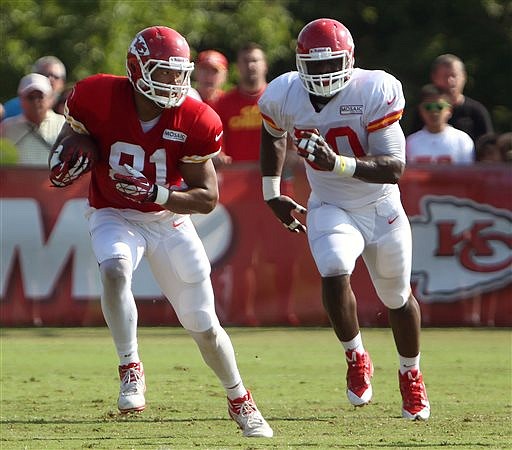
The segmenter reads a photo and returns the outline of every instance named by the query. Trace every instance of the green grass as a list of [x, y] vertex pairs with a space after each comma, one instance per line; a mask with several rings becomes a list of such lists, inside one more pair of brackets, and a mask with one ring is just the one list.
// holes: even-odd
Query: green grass
[[204, 364], [191, 338], [181, 328], [140, 328], [139, 333], [140, 351], [145, 365], [148, 407], [144, 413], [126, 417], [118, 415], [116, 405], [118, 387], [117, 360], [108, 330], [104, 328], [76, 328], [5, 329], [1, 331], [1, 378], [0, 449], [245, 449], [330, 448], [353, 449], [445, 449], [512, 448], [511, 427], [511, 331], [506, 329], [425, 329], [422, 340], [422, 367], [432, 407], [432, 418], [427, 422], [411, 422], [400, 418], [400, 396], [397, 383], [397, 360], [390, 329], [363, 329], [363, 338], [375, 365], [373, 403], [365, 408], [351, 408], [345, 395], [345, 365], [341, 348], [330, 329], [277, 328], [265, 329], [228, 329], [236, 350], [239, 364], [246, 386], [251, 389], [260, 408], [276, 433], [273, 439], [246, 439], [227, 416], [225, 396], [215, 377]]

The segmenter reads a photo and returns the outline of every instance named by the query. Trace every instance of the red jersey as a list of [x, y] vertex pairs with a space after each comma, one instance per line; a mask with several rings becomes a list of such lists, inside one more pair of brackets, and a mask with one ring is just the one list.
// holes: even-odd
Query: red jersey
[[216, 89], [215, 92], [210, 99], [206, 98], [202, 98], [202, 101], [210, 106], [215, 110], [216, 110], [216, 105], [221, 98], [225, 95], [225, 91], [224, 91], [220, 89]]
[[223, 149], [224, 153], [232, 157], [233, 161], [258, 161], [260, 150], [260, 133], [262, 122], [262, 118], [257, 103], [266, 88], [255, 94], [248, 94], [235, 87], [222, 96], [215, 104], [215, 109], [219, 115], [222, 121], [224, 130], [223, 141]]
[[96, 208], [111, 207], [121, 209], [133, 209], [145, 212], [159, 211], [163, 209], [160, 205], [153, 203], [137, 203], [126, 198], [117, 191], [112, 177], [114, 172], [127, 173], [122, 165], [127, 164], [145, 175], [149, 181], [168, 187], [178, 186], [182, 179], [180, 172], [180, 164], [204, 162], [219, 153], [221, 148], [222, 124], [217, 114], [207, 104], [188, 97], [180, 107], [164, 109], [156, 125], [145, 134], [135, 108], [133, 87], [127, 77], [99, 74], [87, 78], [77, 83], [68, 99], [65, 114], [70, 125], [78, 132], [88, 132], [96, 141], [100, 149], [100, 155], [91, 172], [91, 180], [89, 190], [89, 204]]

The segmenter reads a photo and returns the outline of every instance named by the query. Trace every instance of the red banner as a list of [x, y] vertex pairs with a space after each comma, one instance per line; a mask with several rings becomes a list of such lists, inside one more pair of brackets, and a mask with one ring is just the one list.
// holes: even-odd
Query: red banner
[[[413, 269], [413, 288], [423, 310], [423, 323], [428, 326], [473, 325], [512, 326], [511, 250], [512, 246], [512, 181], [509, 168], [504, 166], [452, 167], [410, 167], [401, 181], [403, 202], [411, 221], [414, 246]], [[0, 323], [4, 326], [27, 325], [100, 325], [104, 323], [99, 300], [101, 289], [96, 262], [90, 244], [87, 225], [83, 212], [86, 201], [88, 176], [66, 189], [51, 188], [45, 170], [26, 168], [0, 168], [1, 251], [0, 284]], [[214, 212], [206, 216], [192, 216], [212, 263], [212, 276], [218, 314], [224, 325], [327, 325], [328, 321], [322, 307], [319, 276], [309, 251], [306, 236], [288, 232], [274, 217], [261, 198], [261, 179], [256, 165], [231, 166], [219, 172], [221, 202]], [[162, 295], [145, 261], [134, 274], [133, 287], [139, 310], [139, 324], [144, 325], [177, 325], [178, 321], [168, 302]], [[363, 263], [359, 261], [352, 279], [356, 295], [361, 326], [387, 325], [386, 309], [377, 297]], [[310, 190], [301, 167], [289, 187], [296, 200], [305, 205]]]

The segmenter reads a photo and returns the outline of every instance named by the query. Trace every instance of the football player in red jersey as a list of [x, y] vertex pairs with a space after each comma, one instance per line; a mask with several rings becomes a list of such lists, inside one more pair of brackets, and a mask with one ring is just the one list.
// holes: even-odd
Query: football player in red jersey
[[50, 158], [50, 180], [60, 187], [63, 179], [70, 183], [90, 168], [86, 161], [73, 166], [69, 178], [61, 175], [69, 168], [59, 158], [59, 142], [71, 133], [89, 134], [99, 146], [98, 160], [92, 165], [87, 214], [94, 252], [98, 261], [102, 284], [101, 307], [119, 356], [120, 393], [117, 407], [123, 413], [145, 410], [145, 383], [143, 366], [138, 354], [137, 325], [138, 314], [131, 287], [133, 273], [144, 255], [148, 258], [152, 272], [162, 291], [173, 307], [180, 322], [196, 342], [205, 361], [217, 376], [226, 391], [229, 414], [243, 431], [244, 436], [271, 437], [274, 433], [257, 408], [250, 393], [243, 385], [230, 339], [220, 324], [214, 309], [214, 295], [210, 278], [211, 267], [203, 246], [189, 217], [191, 213], [210, 213], [218, 202], [217, 176], [211, 159], [221, 150], [222, 125], [218, 116], [208, 105], [187, 96], [193, 65], [187, 40], [174, 30], [160, 25], [140, 30], [129, 47], [127, 57], [127, 77], [101, 74], [89, 77], [77, 83], [67, 101], [65, 112], [67, 122], [63, 128]]
[[[410, 226], [401, 202], [397, 183], [405, 167], [405, 139], [399, 123], [405, 102], [400, 81], [384, 71], [354, 68], [354, 43], [349, 30], [337, 20], [317, 19], [306, 25], [298, 35], [296, 53], [297, 71], [281, 75], [270, 83], [258, 102], [265, 123], [262, 129], [261, 161], [264, 199], [280, 221], [292, 232], [307, 232], [310, 248], [322, 280], [322, 300], [336, 335], [345, 350], [347, 365], [347, 395], [353, 406], [363, 406], [371, 401], [373, 364], [363, 344], [358, 321], [356, 299], [350, 283], [350, 277], [357, 259], [362, 255], [380, 299], [387, 309], [399, 356], [399, 383], [402, 396], [402, 416], [409, 419], [429, 419], [430, 409], [420, 368], [420, 308], [410, 288], [412, 245]], [[305, 209], [289, 197], [281, 195], [280, 188], [286, 135], [296, 138], [299, 155], [303, 157], [311, 190], [307, 215], [307, 229], [291, 213], [306, 213]]]

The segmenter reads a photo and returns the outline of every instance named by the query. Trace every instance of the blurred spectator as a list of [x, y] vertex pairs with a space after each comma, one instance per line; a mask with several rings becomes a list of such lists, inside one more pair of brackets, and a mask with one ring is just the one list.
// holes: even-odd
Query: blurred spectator
[[[447, 95], [453, 109], [450, 119], [448, 123], [454, 127], [465, 132], [470, 135], [474, 142], [482, 135], [493, 132], [493, 128], [489, 112], [483, 104], [463, 94], [463, 91], [467, 80], [467, 76], [465, 66], [461, 59], [454, 55], [450, 54], [444, 54], [437, 57], [432, 64], [430, 76], [432, 83]], [[413, 133], [422, 127], [421, 118], [418, 114], [415, 115], [412, 129]]]
[[[265, 53], [259, 45], [254, 43], [249, 43], [240, 48], [237, 54], [237, 67], [239, 78], [237, 86], [228, 91], [213, 105], [223, 122], [223, 152], [213, 160], [217, 166], [234, 162], [255, 162], [259, 161], [260, 130], [262, 121], [257, 102], [267, 86], [266, 76], [268, 69]], [[251, 221], [253, 227], [240, 229], [241, 255], [239, 263], [234, 267], [233, 286], [234, 292], [244, 292], [244, 298], [237, 298], [232, 301], [232, 307], [236, 308], [242, 305], [244, 317], [243, 325], [259, 325], [255, 310], [255, 299], [257, 291], [256, 273], [254, 267], [261, 264], [259, 249], [252, 234], [260, 231], [257, 221]], [[220, 187], [222, 195], [222, 184]], [[246, 195], [251, 196], [250, 192]]]
[[265, 53], [259, 44], [248, 43], [237, 52], [237, 67], [239, 75], [239, 80], [237, 86], [225, 93], [223, 97], [217, 101], [215, 108], [223, 123], [223, 154], [218, 157], [218, 162], [228, 164], [232, 161], [259, 161], [260, 130], [262, 121], [257, 102], [267, 86], [266, 76], [268, 69]]
[[65, 87], [58, 97], [56, 104], [55, 104], [53, 109], [56, 113], [60, 114], [64, 114], [65, 104], [68, 97], [71, 93], [73, 89], [73, 85]]
[[468, 134], [449, 125], [449, 120], [452, 114], [452, 107], [446, 94], [432, 84], [427, 84], [421, 89], [419, 111], [424, 124], [422, 129], [408, 136], [406, 140], [406, 154], [408, 163], [440, 163], [469, 164], [474, 162], [474, 143]]
[[[66, 80], [66, 68], [60, 59], [52, 55], [40, 57], [34, 64], [31, 72], [43, 75], [49, 78], [53, 92], [51, 103], [52, 108], [56, 105], [59, 97], [65, 86]], [[5, 112], [4, 118], [12, 117], [22, 113], [21, 103], [19, 97], [15, 97], [5, 102], [4, 104]]]
[[9, 139], [18, 148], [18, 164], [47, 167], [49, 152], [58, 135], [65, 120], [64, 116], [56, 113], [51, 108], [53, 97], [53, 91], [49, 79], [41, 74], [32, 73], [23, 77], [19, 82], [18, 93], [21, 103], [22, 113], [16, 116], [5, 119], [0, 124], [0, 137]]
[[202, 101], [202, 98], [199, 93], [195, 88], [191, 87], [190, 87], [188, 91], [187, 96], [188, 96], [195, 99], [199, 101]]
[[215, 50], [206, 50], [199, 53], [195, 67], [194, 75], [196, 80], [196, 87], [203, 101], [213, 107], [214, 105], [225, 93], [222, 88], [226, 81], [228, 72], [228, 62], [226, 57], [221, 53]]
[[497, 140], [497, 144], [502, 154], [503, 159], [505, 162], [512, 163], [512, 132], [507, 132], [498, 136]]
[[[253, 217], [244, 227], [240, 227], [238, 240], [241, 244], [239, 264], [232, 268], [233, 274], [233, 291], [238, 293], [243, 292], [243, 298], [234, 298], [231, 303], [231, 308], [240, 309], [245, 318], [240, 325], [259, 325], [257, 306], [263, 315], [266, 309], [274, 307], [278, 323], [299, 324], [293, 308], [293, 282], [298, 270], [287, 266], [284, 260], [294, 254], [295, 248], [290, 249], [287, 241], [279, 238], [280, 224], [269, 216]], [[239, 80], [237, 86], [225, 93], [213, 106], [223, 121], [223, 155], [214, 160], [217, 166], [241, 163], [259, 163], [260, 143], [260, 134], [262, 119], [257, 103], [267, 85], [266, 77], [268, 69], [265, 52], [257, 43], [248, 43], [238, 50], [236, 66], [239, 74]], [[275, 305], [256, 305], [255, 300], [258, 294], [259, 282], [256, 278], [256, 266], [261, 272], [263, 268], [271, 270], [271, 279], [264, 280], [267, 286], [274, 285], [276, 291], [281, 297]], [[287, 160], [283, 173], [282, 189], [284, 195], [292, 195], [294, 167], [300, 162], [291, 138], [288, 142]], [[247, 204], [263, 201], [260, 193], [252, 186], [247, 186], [247, 191], [240, 194], [241, 201]], [[255, 236], [266, 236], [267, 243], [271, 241], [271, 245], [261, 246]], [[222, 185], [220, 181], [220, 190], [222, 196]]]
[[503, 162], [504, 159], [497, 142], [498, 138], [498, 134], [494, 133], [489, 133], [481, 136], [477, 139], [475, 146], [475, 160], [478, 162], [491, 162], [489, 163]]

